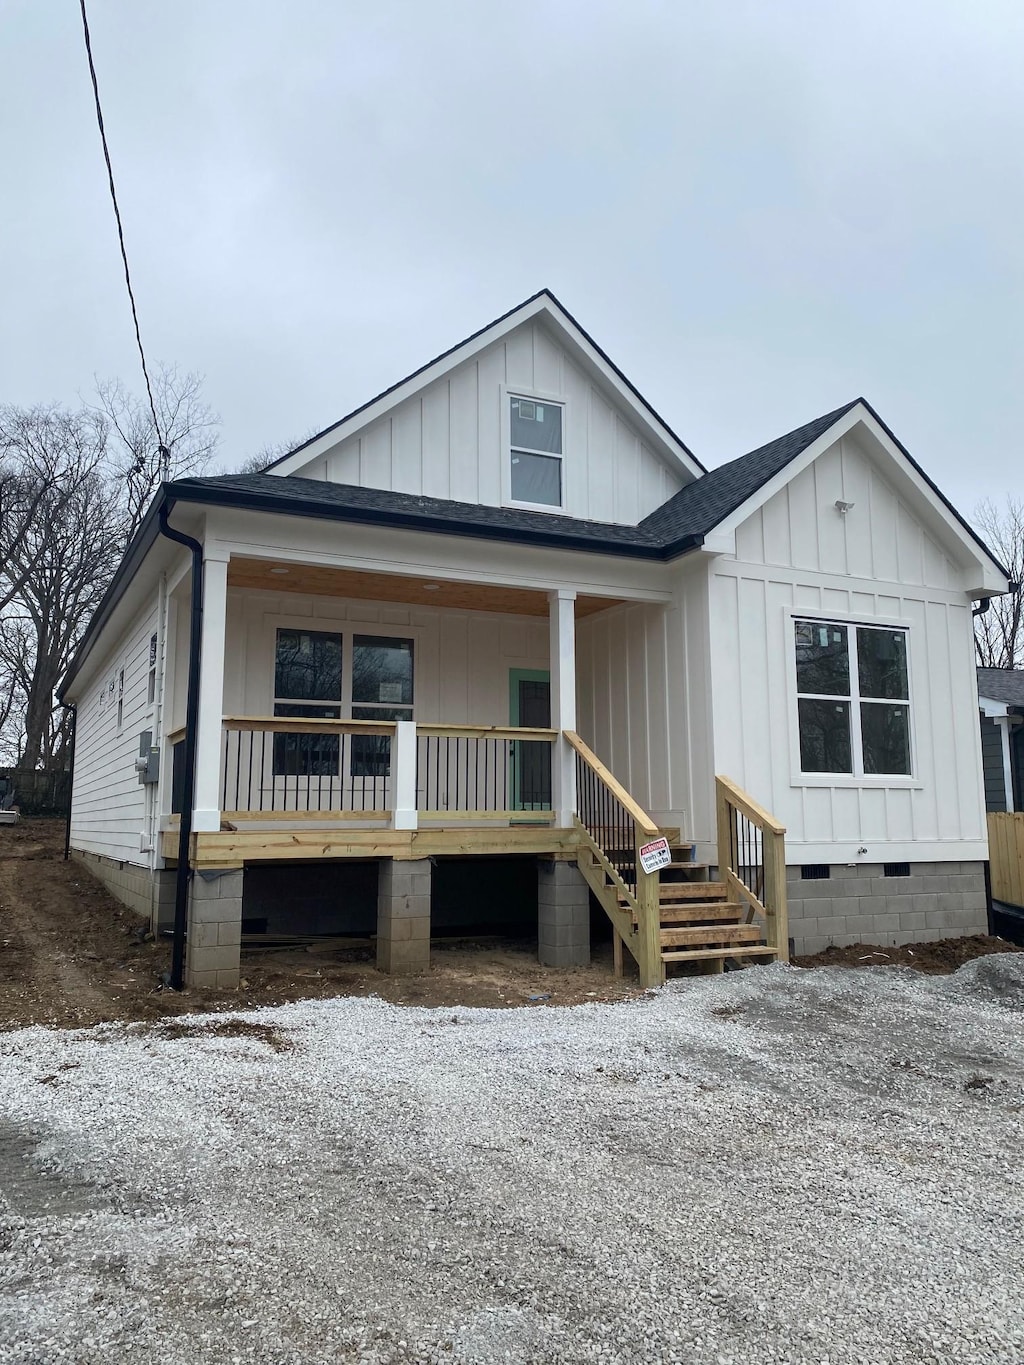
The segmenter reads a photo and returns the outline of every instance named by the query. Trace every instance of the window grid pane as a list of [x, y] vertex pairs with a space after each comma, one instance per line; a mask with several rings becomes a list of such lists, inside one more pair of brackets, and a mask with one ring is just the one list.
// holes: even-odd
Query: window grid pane
[[850, 729], [850, 701], [839, 701], [801, 698], [798, 703], [800, 738], [801, 769], [805, 772], [853, 773]]
[[905, 632], [859, 627], [857, 633], [858, 669], [861, 698], [905, 700], [909, 698]]

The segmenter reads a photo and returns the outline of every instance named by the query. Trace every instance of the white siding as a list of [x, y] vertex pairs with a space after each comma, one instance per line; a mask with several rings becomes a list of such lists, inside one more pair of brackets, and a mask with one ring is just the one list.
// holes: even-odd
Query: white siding
[[713, 839], [713, 791], [709, 667], [708, 585], [706, 561], [698, 560], [678, 572], [673, 603], [663, 606], [640, 604], [614, 608], [578, 622], [577, 635], [581, 735], [631, 793], [659, 823], [680, 827], [683, 838], [704, 841]]
[[[71, 831], [72, 847], [147, 867], [151, 858], [142, 846], [155, 791], [140, 784], [134, 765], [141, 731], [154, 729], [154, 708], [148, 700], [150, 637], [159, 633], [158, 606], [155, 597], [151, 606], [140, 615], [107, 656], [103, 667], [82, 690], [78, 701]], [[118, 727], [118, 688], [121, 669], [124, 673], [122, 724]]]
[[540, 321], [532, 320], [500, 340], [295, 473], [307, 477], [500, 507], [507, 488], [508, 430], [502, 387], [565, 401], [564, 456], [565, 511], [576, 517], [633, 525], [673, 494], [683, 482], [641, 437], [629, 415], [564, 349]]
[[[979, 856], [962, 846], [985, 840], [970, 600], [959, 586], [961, 574], [853, 440], [847, 438], [826, 452], [737, 530], [737, 554], [714, 560], [711, 583], [712, 657], [716, 770], [733, 778], [788, 826], [787, 845], [791, 861], [892, 861]], [[908, 625], [914, 774], [912, 781], [802, 779], [799, 774], [791, 609], [865, 621], [903, 622]], [[834, 508], [836, 498], [856, 504], [844, 518]]]

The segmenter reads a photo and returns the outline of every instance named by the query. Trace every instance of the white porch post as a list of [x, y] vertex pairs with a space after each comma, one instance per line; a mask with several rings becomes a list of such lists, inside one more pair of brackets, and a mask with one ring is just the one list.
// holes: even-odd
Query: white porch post
[[1005, 810], [1010, 812], [1014, 811], [1014, 796], [1012, 774], [1010, 738], [1010, 719], [1008, 713], [994, 718], [994, 721], [1000, 732], [1005, 802]]
[[391, 766], [391, 775], [394, 829], [413, 830], [418, 829], [417, 788], [417, 749], [416, 726], [415, 721], [398, 721], [392, 749]]
[[227, 558], [210, 557], [204, 553], [204, 582], [195, 793], [193, 827], [197, 831], [217, 831], [220, 827], [220, 785], [227, 601]]
[[575, 590], [557, 589], [549, 592], [549, 653], [551, 680], [551, 727], [559, 731], [552, 758], [552, 800], [558, 826], [565, 829], [572, 826], [576, 800], [575, 761], [574, 752], [562, 737], [561, 731], [576, 729], [576, 685]]

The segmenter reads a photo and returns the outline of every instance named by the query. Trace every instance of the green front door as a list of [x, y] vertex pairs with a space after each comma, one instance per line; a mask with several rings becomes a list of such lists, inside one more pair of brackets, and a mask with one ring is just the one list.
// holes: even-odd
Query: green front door
[[[510, 746], [510, 808], [516, 810], [550, 810], [552, 797], [551, 784], [551, 745], [544, 741], [515, 741]], [[546, 670], [511, 669], [510, 674], [510, 725], [514, 727], [545, 728], [550, 727], [550, 673]]]

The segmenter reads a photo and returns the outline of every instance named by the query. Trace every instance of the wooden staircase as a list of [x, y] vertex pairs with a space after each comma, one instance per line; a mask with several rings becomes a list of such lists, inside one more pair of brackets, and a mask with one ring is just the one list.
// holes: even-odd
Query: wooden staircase
[[[616, 975], [622, 972], [624, 946], [636, 960], [644, 986], [662, 985], [668, 969], [691, 963], [706, 972], [722, 971], [726, 962], [759, 959], [789, 960], [786, 899], [785, 828], [728, 777], [715, 778], [718, 873], [721, 880], [709, 881], [709, 867], [691, 859], [692, 846], [681, 842], [679, 829], [661, 829], [573, 730], [563, 734], [576, 755], [576, 800], [574, 821], [578, 836], [577, 860], [580, 871], [612, 923]], [[661, 838], [668, 844], [669, 863], [656, 867], [665, 845], [648, 847]]]
[[[658, 890], [658, 941], [661, 963], [674, 968], [686, 963], [696, 963], [702, 971], [722, 971], [727, 961], [774, 960], [778, 955], [776, 948], [766, 943], [764, 926], [756, 921], [749, 905], [739, 900], [730, 900], [725, 883], [708, 880], [708, 865], [690, 860], [690, 846], [680, 846], [678, 830], [660, 831], [670, 841], [672, 862], [661, 869]], [[592, 848], [580, 847], [579, 867], [612, 922], [616, 941], [616, 972], [620, 973], [623, 941], [632, 953], [634, 940], [641, 928], [630, 895], [616, 883]], [[610, 861], [615, 862], [615, 850], [610, 850]]]

